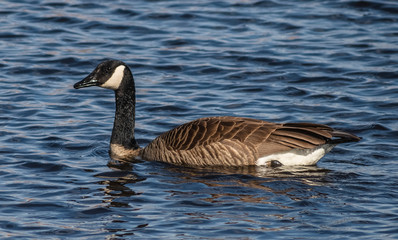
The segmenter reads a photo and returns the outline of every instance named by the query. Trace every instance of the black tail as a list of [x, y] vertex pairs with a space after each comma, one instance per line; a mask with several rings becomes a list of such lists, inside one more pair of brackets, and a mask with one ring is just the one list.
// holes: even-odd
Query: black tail
[[355, 135], [345, 132], [337, 130], [333, 130], [333, 132], [331, 132], [333, 138], [331, 138], [328, 142], [328, 143], [333, 144], [337, 144], [349, 142], [357, 142], [361, 140], [361, 138]]

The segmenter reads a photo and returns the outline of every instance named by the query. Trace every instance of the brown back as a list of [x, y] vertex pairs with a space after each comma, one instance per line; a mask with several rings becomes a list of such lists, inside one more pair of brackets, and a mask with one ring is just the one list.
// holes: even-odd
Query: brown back
[[[148, 160], [153, 160], [166, 162], [174, 164], [207, 166], [218, 165], [231, 166], [254, 165], [257, 159], [261, 157], [276, 153], [285, 152], [296, 148], [301, 149], [313, 148], [326, 143], [333, 143], [332, 139], [334, 130], [326, 125], [306, 123], [296, 123], [278, 124], [255, 119], [236, 117], [210, 117], [206, 118], [201, 118], [188, 123], [183, 124], [169, 131], [162, 134], [150, 143], [143, 151], [142, 157]], [[356, 137], [350, 134], [342, 132], [338, 132], [340, 141], [344, 136], [349, 141], [354, 141]], [[343, 137], [341, 133], [345, 134]]]

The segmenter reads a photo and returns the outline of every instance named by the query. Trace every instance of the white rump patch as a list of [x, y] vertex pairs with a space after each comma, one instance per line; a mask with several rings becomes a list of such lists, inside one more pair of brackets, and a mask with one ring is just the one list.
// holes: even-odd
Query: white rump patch
[[123, 65], [119, 65], [115, 70], [112, 75], [105, 83], [101, 85], [101, 87], [110, 89], [115, 90], [117, 90], [119, 87], [124, 76], [124, 72], [125, 66]]
[[266, 156], [260, 158], [256, 161], [256, 165], [259, 166], [265, 165], [269, 166], [270, 161], [277, 160], [282, 164], [286, 166], [303, 165], [314, 165], [327, 153], [336, 145], [332, 144], [325, 144], [318, 147], [311, 149], [294, 149], [290, 151], [285, 152]]

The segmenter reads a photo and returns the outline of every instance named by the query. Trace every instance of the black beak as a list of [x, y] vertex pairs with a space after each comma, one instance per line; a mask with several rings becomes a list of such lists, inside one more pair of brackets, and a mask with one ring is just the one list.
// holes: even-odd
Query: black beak
[[95, 78], [93, 74], [91, 74], [87, 76], [87, 77], [80, 81], [73, 85], [75, 86], [72, 86], [76, 89], [87, 87], [94, 86], [98, 86], [100, 85], [99, 81]]

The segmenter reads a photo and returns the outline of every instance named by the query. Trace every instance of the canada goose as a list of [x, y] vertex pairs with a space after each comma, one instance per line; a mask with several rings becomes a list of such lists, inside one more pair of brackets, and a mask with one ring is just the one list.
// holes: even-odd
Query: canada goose
[[230, 117], [226, 116], [201, 118], [181, 125], [160, 135], [144, 148], [140, 148], [134, 137], [135, 115], [135, 86], [133, 76], [128, 66], [120, 60], [109, 60], [101, 63], [85, 78], [74, 85], [75, 89], [93, 86], [111, 89], [115, 91], [116, 110], [113, 129], [110, 144], [110, 154], [112, 158], [121, 159], [131, 159], [137, 157], [147, 160], [160, 161], [180, 165], [203, 166], [215, 166], [219, 165], [230, 166], [265, 165], [269, 166], [273, 163], [285, 165], [315, 165], [319, 159], [332, 149], [337, 143], [354, 142], [361, 140], [357, 136], [337, 130], [325, 125], [310, 123], [273, 123], [254, 119], [239, 117]]

